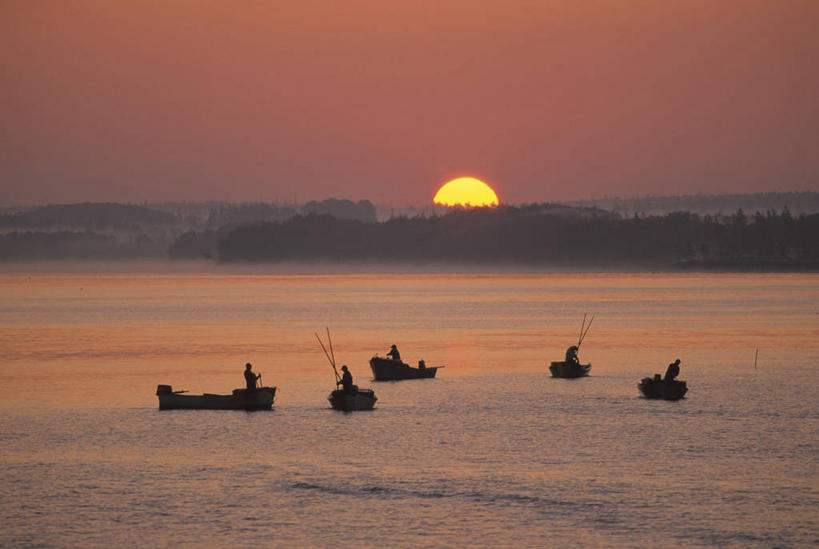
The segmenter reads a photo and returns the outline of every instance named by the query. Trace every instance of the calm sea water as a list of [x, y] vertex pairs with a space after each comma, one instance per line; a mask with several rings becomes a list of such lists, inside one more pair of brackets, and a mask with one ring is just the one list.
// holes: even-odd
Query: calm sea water
[[[9, 547], [450, 546], [798, 547], [819, 545], [819, 279], [818, 275], [520, 274], [88, 274], [8, 273], [0, 275], [0, 545]], [[243, 364], [249, 360], [279, 392], [272, 412], [158, 411], [155, 387], [161, 382], [194, 392], [227, 392], [242, 385]], [[330, 410], [326, 396], [334, 388], [333, 374], [312, 334], [329, 325], [338, 361], [349, 365], [357, 384], [374, 388], [379, 399], [375, 411], [346, 414]], [[396, 343], [407, 361], [446, 366], [437, 379], [386, 383], [370, 382], [368, 358]], [[677, 403], [639, 399], [636, 383], [679, 357], [689, 397]], [[546, 366], [576, 341], [584, 311], [597, 315], [579, 355], [593, 364], [591, 377], [577, 380], [551, 379]]]

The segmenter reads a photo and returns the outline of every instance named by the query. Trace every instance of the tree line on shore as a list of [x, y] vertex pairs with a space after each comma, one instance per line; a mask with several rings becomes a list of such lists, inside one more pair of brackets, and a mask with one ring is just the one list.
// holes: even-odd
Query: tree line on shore
[[667, 215], [625, 218], [597, 210], [581, 215], [554, 215], [536, 206], [454, 211], [442, 216], [392, 219], [382, 223], [367, 223], [324, 216], [298, 216], [284, 222], [248, 225], [234, 228], [217, 239], [216, 257], [224, 261], [365, 260], [542, 264], [561, 266], [595, 266], [682, 267], [694, 264], [809, 267], [819, 265], [819, 214], [792, 216], [789, 211], [758, 213], [749, 217], [741, 209], [732, 215], [719, 218], [682, 212]]
[[749, 216], [741, 209], [730, 215], [717, 216], [678, 212], [662, 215], [628, 217], [595, 208], [580, 208], [534, 203], [528, 206], [454, 210], [442, 215], [393, 218], [383, 222], [338, 217], [322, 213], [298, 214], [282, 220], [231, 224], [197, 230], [180, 230], [152, 235], [142, 231], [118, 238], [89, 230], [27, 231], [16, 231], [0, 235], [0, 260], [53, 259], [160, 258], [263, 262], [314, 260], [347, 261], [453, 262], [496, 264], [521, 264], [563, 267], [705, 268], [819, 270], [819, 214], [792, 216], [789, 210], [758, 212]]

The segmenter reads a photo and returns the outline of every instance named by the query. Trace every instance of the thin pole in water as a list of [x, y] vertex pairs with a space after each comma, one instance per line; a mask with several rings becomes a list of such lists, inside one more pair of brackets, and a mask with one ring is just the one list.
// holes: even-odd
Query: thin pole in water
[[759, 350], [760, 349], [756, 348], [755, 358], [754, 365], [755, 370], [757, 369], [757, 365]]

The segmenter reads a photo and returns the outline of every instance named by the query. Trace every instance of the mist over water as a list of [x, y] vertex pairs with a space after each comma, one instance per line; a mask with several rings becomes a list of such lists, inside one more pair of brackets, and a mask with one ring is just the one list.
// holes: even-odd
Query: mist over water
[[[0, 546], [250, 546], [388, 545], [393, 546], [811, 546], [819, 542], [817, 471], [819, 416], [815, 391], [819, 375], [819, 277], [815, 275], [568, 273], [285, 273], [200, 270], [187, 267], [176, 272], [26, 272], [0, 274], [0, 409]], [[158, 411], [155, 388], [161, 382], [192, 391], [226, 393], [242, 384], [242, 367], [248, 360], [278, 392], [273, 412]], [[326, 401], [334, 377], [312, 333], [331, 328], [337, 360], [349, 366], [358, 385], [374, 388], [379, 399], [374, 412], [335, 413]], [[367, 360], [397, 343], [406, 361], [446, 366], [435, 380], [372, 383]], [[635, 384], [679, 357], [690, 392], [682, 402], [657, 402], [640, 399]], [[597, 315], [579, 354], [593, 365], [590, 377], [577, 380], [551, 379], [546, 366], [576, 342], [584, 311]]]

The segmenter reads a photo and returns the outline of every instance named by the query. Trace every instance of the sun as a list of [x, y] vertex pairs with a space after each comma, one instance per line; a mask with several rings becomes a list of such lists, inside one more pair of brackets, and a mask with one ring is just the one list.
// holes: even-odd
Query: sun
[[472, 177], [461, 177], [452, 180], [444, 184], [437, 192], [433, 200], [435, 204], [447, 206], [480, 207], [489, 207], [496, 206], [500, 203], [494, 190], [484, 182]]

